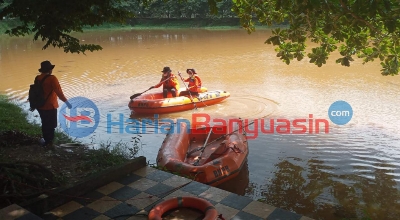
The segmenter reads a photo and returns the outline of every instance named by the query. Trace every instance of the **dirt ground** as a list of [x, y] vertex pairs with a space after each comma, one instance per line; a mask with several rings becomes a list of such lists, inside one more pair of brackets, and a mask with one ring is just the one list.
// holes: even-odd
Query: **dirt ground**
[[89, 174], [91, 170], [84, 166], [87, 159], [85, 156], [88, 150], [85, 146], [76, 144], [56, 146], [56, 149], [51, 151], [37, 144], [6, 146], [3, 143], [0, 147], [0, 198], [4, 197], [0, 203], [0, 208], [9, 204], [21, 202], [34, 197], [45, 191], [61, 186], [68, 185], [81, 180]]
[[61, 181], [71, 183], [78, 181], [83, 177], [86, 176], [88, 171], [84, 171], [82, 168], [83, 162], [85, 161], [83, 157], [86, 151], [84, 147], [80, 146], [72, 147], [62, 147], [65, 145], [57, 146], [55, 150], [51, 151], [42, 147], [37, 144], [30, 145], [10, 147], [5, 147], [0, 149], [0, 157], [10, 162], [22, 162], [27, 161], [39, 164], [49, 170], [55, 175], [59, 178], [67, 178], [66, 180], [62, 179], [58, 179]]

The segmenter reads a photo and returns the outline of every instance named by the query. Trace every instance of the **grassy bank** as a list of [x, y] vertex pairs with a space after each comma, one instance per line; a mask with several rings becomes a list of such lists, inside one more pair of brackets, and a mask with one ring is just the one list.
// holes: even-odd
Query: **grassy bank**
[[[27, 117], [27, 113], [16, 103], [11, 100], [9, 100], [7, 96], [0, 94], [0, 133], [13, 130], [21, 132], [31, 137], [40, 138], [41, 134], [41, 124], [33, 124], [28, 122]], [[55, 144], [70, 142], [74, 141], [67, 135], [61, 132], [55, 131]]]
[[[11, 100], [6, 96], [0, 94], [0, 175], [1, 179], [0, 184], [1, 189], [0, 196], [8, 199], [0, 201], [0, 208], [4, 207], [13, 203], [18, 203], [34, 197], [38, 193], [38, 189], [47, 190], [61, 186], [69, 185], [81, 180], [91, 175], [96, 174], [112, 167], [122, 164], [136, 157], [141, 147], [141, 143], [139, 137], [134, 137], [132, 143], [115, 143], [109, 142], [96, 144], [96, 148], [77, 143], [56, 147], [56, 149], [51, 151], [39, 145], [38, 140], [41, 136], [41, 128], [40, 124], [32, 124], [28, 122], [27, 117], [28, 114], [16, 103]], [[55, 136], [55, 142], [57, 145], [74, 142], [69, 136], [60, 131], [56, 131]]]
[[[12, 133], [19, 137], [23, 136], [27, 137], [25, 141], [18, 139], [17, 140], [5, 139], [0, 140], [0, 147], [9, 147], [15, 143], [21, 144], [34, 145], [38, 145], [38, 141], [41, 137], [41, 125], [28, 122], [27, 117], [28, 113], [23, 110], [18, 104], [7, 98], [7, 96], [0, 94], [0, 134], [3, 135]], [[110, 142], [102, 143], [98, 143], [99, 147], [95, 150], [91, 151], [90, 155], [85, 162], [85, 167], [92, 167], [101, 169], [105, 167], [120, 164], [136, 156], [137, 153], [141, 146], [140, 139], [137, 137], [133, 137], [133, 144], [131, 147], [129, 144], [120, 142], [115, 144]], [[68, 143], [79, 143], [66, 134], [56, 129], [54, 143], [57, 145]], [[101, 167], [94, 167], [95, 164]], [[23, 141], [23, 143], [18, 142]]]

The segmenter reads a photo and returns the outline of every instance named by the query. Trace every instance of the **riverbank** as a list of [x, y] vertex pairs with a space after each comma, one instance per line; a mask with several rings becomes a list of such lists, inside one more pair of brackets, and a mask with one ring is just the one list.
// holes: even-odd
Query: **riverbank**
[[[137, 29], [141, 30], [144, 29], [167, 29], [174, 28], [172, 29], [187, 28], [206, 29], [219, 30], [223, 30], [242, 29], [239, 18], [172, 18], [134, 18], [129, 20], [125, 24], [110, 23], [106, 23], [99, 26], [92, 27], [88, 26], [83, 28], [83, 31], [86, 32], [104, 30], [121, 30], [128, 29], [126, 30]], [[5, 34], [3, 33], [8, 29], [17, 26], [19, 21], [14, 19], [12, 20], [4, 20], [0, 22], [0, 36]], [[283, 28], [287, 27], [288, 23], [277, 24], [270, 26], [262, 25], [255, 21], [255, 29], [264, 29]]]
[[82, 145], [73, 140], [61, 131], [56, 131], [54, 142], [57, 146], [55, 150], [48, 150], [40, 146], [38, 141], [41, 136], [41, 128], [39, 124], [30, 124], [27, 119], [27, 114], [18, 104], [11, 100], [6, 96], [0, 94], [0, 177], [2, 180], [0, 183], [1, 192], [0, 197], [8, 198], [0, 202], [0, 208], [4, 207], [13, 203], [17, 203], [25, 201], [36, 196], [43, 191], [57, 187], [69, 185], [109, 168], [125, 163], [131, 159], [135, 158], [140, 147], [136, 141], [132, 144], [119, 143], [115, 144], [107, 143], [102, 143], [94, 145]]

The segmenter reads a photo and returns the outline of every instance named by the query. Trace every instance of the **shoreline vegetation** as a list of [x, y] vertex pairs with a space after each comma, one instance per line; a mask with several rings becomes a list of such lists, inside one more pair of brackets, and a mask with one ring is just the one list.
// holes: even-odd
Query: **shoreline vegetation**
[[40, 146], [38, 141], [41, 136], [41, 128], [40, 124], [29, 123], [27, 116], [29, 114], [23, 110], [18, 104], [5, 95], [0, 94], [0, 187], [2, 190], [0, 197], [7, 198], [0, 202], [0, 209], [14, 203], [21, 203], [37, 196], [44, 191], [58, 187], [71, 185], [87, 177], [98, 173], [106, 169], [123, 164], [138, 156], [138, 152], [142, 147], [139, 137], [133, 137], [132, 143], [113, 143], [109, 142], [90, 145], [84, 145], [77, 142], [64, 133], [56, 129], [55, 138], [56, 149], [51, 151]]
[[[125, 24], [107, 23], [103, 24], [99, 26], [92, 27], [88, 26], [83, 28], [83, 32], [97, 31], [110, 30], [137, 30], [160, 29], [195, 29], [218, 30], [226, 30], [245, 29], [241, 26], [239, 18], [135, 18], [128, 20]], [[0, 35], [6, 35], [5, 32], [6, 30], [16, 26], [20, 23], [17, 19], [1, 20], [0, 23]], [[261, 25], [256, 21], [254, 21], [256, 30], [261, 29], [261, 30], [277, 28], [286, 28], [288, 23], [276, 24], [271, 26]]]

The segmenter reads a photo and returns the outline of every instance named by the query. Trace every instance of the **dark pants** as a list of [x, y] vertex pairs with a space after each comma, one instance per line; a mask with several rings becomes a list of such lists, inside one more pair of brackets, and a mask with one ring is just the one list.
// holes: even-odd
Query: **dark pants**
[[42, 126], [42, 135], [46, 145], [52, 142], [54, 138], [54, 135], [55, 129], [57, 126], [57, 109], [47, 110], [42, 110], [38, 109], [39, 114], [41, 118]]
[[199, 93], [197, 92], [192, 92], [188, 93], [190, 92], [186, 90], [181, 92], [180, 91], [180, 96], [193, 95], [191, 96], [197, 97]]
[[176, 97], [176, 92], [177, 92], [175, 88], [171, 87], [173, 88], [164, 88], [163, 91], [163, 97], [166, 98], [167, 98], [168, 92], [171, 92], [172, 96], [175, 97]]

